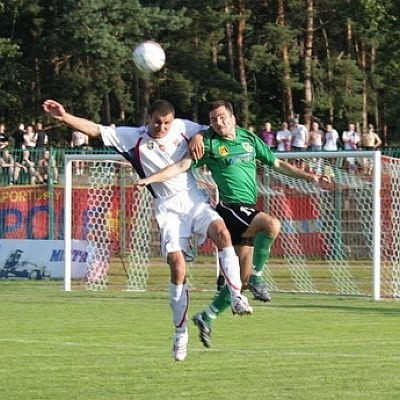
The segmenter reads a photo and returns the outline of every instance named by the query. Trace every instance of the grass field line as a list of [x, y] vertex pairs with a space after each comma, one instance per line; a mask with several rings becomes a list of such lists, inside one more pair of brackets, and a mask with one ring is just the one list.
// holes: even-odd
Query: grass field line
[[[189, 353], [206, 352], [221, 353], [252, 354], [260, 354], [265, 353], [271, 355], [271, 353], [279, 353], [280, 356], [297, 357], [336, 358], [336, 357], [373, 359], [374, 361], [378, 358], [390, 359], [394, 361], [400, 360], [400, 355], [384, 355], [380, 356], [367, 354], [338, 352], [330, 352], [329, 350], [325, 349], [319, 352], [298, 351], [279, 349], [279, 351], [273, 350], [270, 348], [263, 348], [257, 347], [253, 348], [249, 347], [243, 348], [223, 347], [225, 348], [214, 348], [210, 349], [198, 348], [190, 348]], [[107, 342], [99, 342], [95, 344], [88, 342], [58, 341], [29, 339], [1, 338], [0, 343], [31, 344], [45, 344], [59, 346], [69, 346], [91, 348], [114, 349], [112, 350], [121, 349], [133, 348], [137, 351], [147, 351], [152, 350], [157, 351], [165, 351], [165, 346], [148, 346], [138, 345], [131, 343], [124, 345], [114, 343], [111, 345]]]

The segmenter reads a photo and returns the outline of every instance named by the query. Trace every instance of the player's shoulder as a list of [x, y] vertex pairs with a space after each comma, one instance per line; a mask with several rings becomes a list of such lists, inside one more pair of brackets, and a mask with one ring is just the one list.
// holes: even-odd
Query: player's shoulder
[[130, 145], [136, 142], [140, 137], [144, 137], [146, 134], [146, 127], [144, 126], [137, 127], [133, 126], [128, 126], [122, 125], [114, 128], [112, 127], [106, 127], [108, 133], [111, 137], [115, 135], [122, 142]]
[[261, 138], [254, 132], [248, 130], [240, 126], [236, 126], [236, 129], [235, 127], [237, 137], [242, 140], [259, 141], [263, 142]]
[[194, 121], [188, 119], [180, 118], [175, 118], [172, 124], [172, 127], [175, 129], [182, 130], [184, 131], [193, 129], [193, 127], [196, 127], [196, 129], [200, 129], [200, 127], [206, 127]]

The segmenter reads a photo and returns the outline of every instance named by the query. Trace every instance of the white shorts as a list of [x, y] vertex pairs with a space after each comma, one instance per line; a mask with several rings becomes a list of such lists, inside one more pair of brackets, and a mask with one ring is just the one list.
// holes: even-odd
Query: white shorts
[[168, 253], [181, 250], [188, 255], [192, 254], [190, 238], [196, 234], [198, 246], [201, 246], [207, 238], [207, 234], [209, 226], [214, 220], [222, 219], [216, 211], [210, 206], [208, 194], [199, 189], [187, 191], [171, 197], [155, 199], [155, 214], [160, 229], [162, 254], [166, 257]]

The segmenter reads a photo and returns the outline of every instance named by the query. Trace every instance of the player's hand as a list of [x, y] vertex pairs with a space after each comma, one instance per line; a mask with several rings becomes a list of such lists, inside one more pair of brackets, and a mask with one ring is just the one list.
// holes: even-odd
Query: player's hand
[[149, 183], [147, 179], [145, 178], [137, 180], [134, 184], [138, 191], [140, 191], [144, 189]]
[[43, 106], [44, 111], [49, 114], [54, 118], [60, 121], [63, 121], [63, 119], [66, 114], [66, 112], [62, 104], [59, 103], [53, 100], [48, 100], [44, 101], [42, 106]]
[[318, 181], [321, 183], [331, 183], [332, 179], [331, 181], [331, 176], [324, 174], [320, 175], [318, 175]]
[[189, 149], [192, 159], [196, 161], [202, 158], [204, 154], [204, 146], [203, 135], [200, 133], [198, 133], [190, 140], [189, 145]]
[[331, 176], [324, 174], [313, 174], [313, 181], [320, 189], [325, 190], [332, 190], [332, 181]]

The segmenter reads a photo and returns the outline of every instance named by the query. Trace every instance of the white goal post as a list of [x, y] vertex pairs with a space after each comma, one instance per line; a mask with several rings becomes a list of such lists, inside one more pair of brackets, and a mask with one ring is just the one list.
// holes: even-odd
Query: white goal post
[[[265, 269], [264, 276], [272, 292], [315, 293], [367, 296], [377, 299], [384, 297], [400, 298], [400, 160], [385, 156], [378, 151], [358, 151], [354, 152], [317, 152], [277, 153], [277, 156], [297, 165], [331, 177], [331, 183], [326, 185], [313, 184], [281, 175], [260, 165], [258, 179], [259, 199], [258, 206], [277, 217], [282, 222], [282, 230], [273, 247], [270, 262]], [[129, 290], [150, 290], [156, 287], [154, 275], [161, 274], [161, 280], [166, 286], [168, 269], [158, 269], [160, 261], [158, 234], [152, 210], [152, 200], [148, 191], [136, 191], [133, 185], [137, 175], [119, 154], [72, 154], [65, 157], [65, 290], [71, 290], [72, 275], [72, 240], [86, 241], [88, 250], [85, 283], [86, 289], [101, 290], [108, 286], [114, 265], [123, 271], [119, 285]], [[210, 265], [212, 272], [202, 278], [205, 282], [198, 282], [202, 273], [190, 275], [192, 286], [215, 290], [215, 265]], [[199, 184], [215, 195], [216, 189], [211, 176], [203, 170], [195, 170]], [[85, 176], [73, 175], [75, 162], [85, 162]], [[194, 271], [204, 271], [203, 266], [190, 268]], [[212, 245], [209, 250], [212, 256]]]

